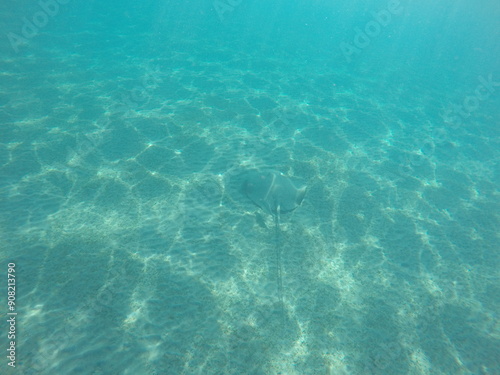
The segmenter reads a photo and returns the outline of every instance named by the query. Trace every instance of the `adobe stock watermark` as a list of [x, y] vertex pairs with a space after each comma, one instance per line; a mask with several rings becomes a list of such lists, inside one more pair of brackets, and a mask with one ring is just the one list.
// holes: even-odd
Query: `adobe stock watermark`
[[24, 17], [22, 18], [23, 24], [20, 31], [20, 35], [13, 32], [8, 32], [7, 37], [11, 46], [17, 54], [19, 51], [19, 47], [28, 43], [28, 39], [34, 38], [39, 32], [43, 28], [48, 24], [49, 20], [57, 15], [60, 9], [60, 5], [67, 5], [72, 0], [39, 0], [38, 3], [40, 10], [35, 12], [30, 18]]
[[[155, 67], [153, 71], [145, 74], [137, 85], [129, 91], [121, 94], [120, 101], [115, 103], [112, 107], [125, 118], [129, 111], [137, 110], [141, 105], [147, 102], [152, 95], [151, 93], [162, 81], [159, 75], [159, 69]], [[85, 158], [94, 152], [103, 143], [105, 133], [110, 131], [111, 121], [108, 117], [103, 119], [98, 119], [96, 123], [98, 130], [90, 134], [85, 134], [82, 141], [78, 142], [75, 148], [69, 148], [68, 157], [68, 165], [77, 165]]]
[[354, 28], [355, 35], [352, 43], [343, 42], [340, 44], [340, 48], [347, 61], [351, 63], [353, 54], [360, 54], [362, 50], [369, 46], [372, 40], [373, 39], [379, 36], [383, 28], [387, 27], [391, 22], [394, 15], [398, 15], [402, 13], [403, 9], [400, 5], [400, 0], [389, 0], [387, 8], [377, 12], [371, 12], [373, 19], [366, 24], [363, 31], [358, 27]]
[[225, 13], [230, 13], [234, 11], [234, 9], [242, 3], [242, 0], [215, 0], [213, 4], [214, 7], [216, 11], [221, 22], [223, 22], [224, 21]]
[[369, 355], [365, 362], [363, 367], [364, 373], [369, 374], [374, 374], [379, 373], [387, 369], [391, 363], [393, 364], [398, 361], [403, 356], [404, 350], [400, 344], [396, 342], [391, 342], [387, 343], [382, 343], [372, 350]]
[[500, 86], [500, 81], [493, 81], [493, 74], [490, 73], [486, 79], [482, 76], [477, 77], [479, 82], [472, 94], [465, 97], [461, 105], [454, 104], [452, 109], [446, 112], [445, 117], [445, 121], [451, 125], [453, 129], [455, 129], [462, 125], [464, 120], [468, 118], [471, 114], [479, 109], [480, 103], [485, 101], [490, 98], [490, 96], [496, 92], [495, 88]]
[[147, 72], [142, 78], [139, 84], [126, 93], [122, 93], [120, 101], [114, 109], [118, 112], [122, 112], [126, 114], [130, 111], [137, 110], [142, 105], [148, 102], [151, 97], [151, 92], [158, 87], [162, 80], [160, 77], [160, 69], [156, 67], [151, 72]]
[[[478, 79], [479, 83], [472, 94], [466, 96], [463, 100], [462, 104], [454, 104], [452, 109], [446, 112], [444, 116], [444, 122], [449, 125], [453, 130], [457, 129], [464, 124], [464, 120], [468, 118], [476, 111], [480, 108], [480, 104], [488, 99], [496, 92], [496, 88], [500, 86], [500, 81], [493, 81], [493, 74], [490, 73], [486, 78], [479, 76]], [[398, 170], [399, 174], [404, 177], [409, 177], [414, 169], [422, 165], [426, 158], [431, 158], [436, 149], [437, 145], [444, 143], [446, 135], [446, 129], [436, 129], [433, 133], [430, 139], [420, 142], [418, 152], [401, 158]]]

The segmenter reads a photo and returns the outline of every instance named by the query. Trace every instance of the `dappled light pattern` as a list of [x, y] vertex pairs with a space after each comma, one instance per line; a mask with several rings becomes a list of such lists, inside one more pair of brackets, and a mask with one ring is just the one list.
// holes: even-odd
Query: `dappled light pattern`
[[[2, 107], [3, 129], [0, 135], [0, 229], [2, 264], [15, 260], [18, 266], [19, 304], [24, 326], [19, 338], [20, 367], [27, 373], [64, 374], [492, 374], [499, 369], [498, 176], [488, 155], [498, 155], [498, 144], [480, 134], [488, 119], [477, 116], [475, 127], [437, 128], [436, 116], [449, 100], [415, 86], [411, 99], [365, 78], [325, 66], [304, 76], [304, 66], [290, 61], [245, 55], [211, 46], [187, 51], [173, 44], [167, 56], [132, 58], [112, 48], [106, 58], [115, 61], [90, 74], [97, 62], [77, 54], [58, 60], [56, 51], [46, 51], [46, 64], [27, 58], [22, 63], [26, 82], [17, 79], [18, 69], [12, 61], [3, 61], [3, 76], [8, 82], [0, 96], [9, 95]], [[238, 198], [229, 181], [242, 170], [270, 168], [307, 181], [308, 192], [300, 208], [292, 212], [280, 223], [286, 329], [282, 332], [275, 280], [273, 219], [247, 199]], [[128, 104], [123, 100], [145, 76], [149, 80]], [[431, 138], [438, 129], [441, 139]]]

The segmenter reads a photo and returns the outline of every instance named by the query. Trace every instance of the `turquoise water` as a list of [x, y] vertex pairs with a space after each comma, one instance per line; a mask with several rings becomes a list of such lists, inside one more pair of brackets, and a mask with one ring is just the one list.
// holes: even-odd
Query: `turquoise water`
[[[1, 374], [272, 374], [277, 375], [440, 374], [467, 375], [500, 374], [500, 327], [499, 244], [500, 4], [495, 1], [402, 1], [267, 1], [231, 0], [171, 2], [2, 2], [0, 15], [0, 262], [4, 276], [0, 302], [7, 321], [7, 264], [15, 263], [17, 311], [15, 369], [3, 355]], [[281, 215], [278, 237], [273, 216], [256, 207], [240, 190], [240, 176], [248, 170], [270, 168], [307, 183], [305, 201], [295, 211]], [[4, 323], [0, 340], [4, 353], [9, 352], [8, 322]], [[277, 279], [281, 272], [282, 306]]]

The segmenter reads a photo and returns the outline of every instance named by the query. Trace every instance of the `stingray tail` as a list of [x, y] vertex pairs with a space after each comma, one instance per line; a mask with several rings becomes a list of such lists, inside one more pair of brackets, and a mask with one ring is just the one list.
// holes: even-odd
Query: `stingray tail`
[[280, 237], [280, 209], [279, 205], [277, 209], [277, 213], [275, 216], [275, 229], [276, 249], [277, 285], [279, 302], [280, 306], [280, 312], [282, 319], [282, 327], [284, 330], [285, 324], [285, 313], [283, 292], [282, 275], [282, 266], [281, 255], [282, 249]]

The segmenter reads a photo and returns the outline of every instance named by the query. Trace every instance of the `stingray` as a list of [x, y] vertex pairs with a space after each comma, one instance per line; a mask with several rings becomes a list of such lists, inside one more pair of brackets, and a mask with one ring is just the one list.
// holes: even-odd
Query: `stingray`
[[267, 171], [263, 172], [255, 171], [250, 171], [246, 177], [244, 182], [243, 189], [245, 193], [251, 201], [267, 213], [279, 218], [281, 213], [287, 213], [296, 209], [303, 201], [306, 191], [306, 187], [302, 186], [298, 187], [293, 183], [291, 179], [276, 171]]
[[249, 171], [244, 179], [243, 186], [243, 191], [252, 202], [266, 212], [274, 217], [275, 227], [277, 274], [278, 295], [283, 323], [283, 328], [285, 325], [285, 314], [283, 298], [280, 231], [280, 217], [282, 213], [288, 213], [294, 211], [302, 202], [305, 196], [306, 190], [306, 186], [301, 184], [294, 183], [290, 178], [276, 171], [256, 171]]

